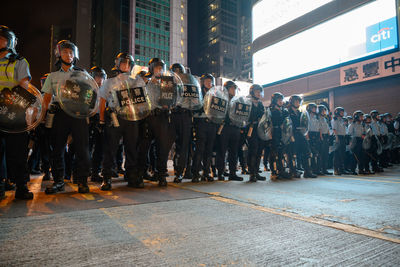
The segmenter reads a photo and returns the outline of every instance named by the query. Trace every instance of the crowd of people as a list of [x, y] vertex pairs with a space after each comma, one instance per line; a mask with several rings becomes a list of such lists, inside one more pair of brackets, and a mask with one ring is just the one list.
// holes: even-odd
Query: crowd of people
[[[129, 101], [130, 105], [146, 102], [151, 90], [157, 90], [161, 77], [167, 71], [165, 62], [158, 58], [150, 59], [147, 72], [139, 72], [134, 78], [131, 74], [135, 63], [132, 55], [122, 52], [117, 55], [114, 67], [108, 76], [104, 69], [96, 66], [88, 70], [99, 89], [99, 103], [93, 116], [85, 118], [73, 116], [61, 105], [58, 97], [59, 81], [66, 72], [87, 72], [76, 66], [79, 56], [77, 46], [68, 40], [58, 42], [55, 52], [57, 71], [44, 75], [41, 80], [43, 121], [34, 129], [22, 132], [0, 131], [0, 197], [4, 197], [6, 190], [16, 190], [15, 199], [32, 199], [33, 195], [26, 186], [31, 174], [43, 174], [43, 180], [54, 180], [45, 190], [46, 195], [64, 191], [65, 182], [77, 183], [79, 193], [89, 193], [88, 180], [101, 183], [100, 188], [105, 191], [112, 190], [112, 179], [122, 174], [129, 187], [144, 188], [144, 180], [157, 181], [159, 186], [167, 186], [168, 169], [167, 164], [170, 157], [173, 161], [174, 183], [181, 183], [185, 178], [194, 183], [202, 181], [226, 180], [244, 181], [238, 173], [249, 175], [249, 182], [267, 180], [262, 174], [261, 159], [264, 164], [264, 169], [271, 172], [270, 179], [315, 178], [321, 175], [371, 175], [400, 162], [399, 139], [400, 114], [394, 119], [390, 113], [380, 114], [375, 109], [368, 113], [358, 110], [348, 117], [343, 107], [337, 107], [331, 112], [326, 104], [309, 103], [303, 111], [301, 95], [284, 96], [280, 93], [274, 93], [268, 106], [263, 105], [263, 88], [255, 83], [251, 86], [247, 98], [251, 104], [249, 115], [243, 128], [234, 122], [227, 111], [225, 118], [219, 123], [211, 118], [205, 107], [193, 110], [178, 104], [174, 106], [164, 106], [153, 108], [143, 117], [128, 118], [116, 111], [117, 106]], [[29, 90], [31, 77], [28, 62], [15, 51], [16, 36], [7, 26], [0, 26], [0, 92], [6, 88], [18, 87]], [[206, 96], [209, 91], [215, 88], [215, 78], [210, 74], [203, 74], [200, 79], [197, 95]], [[222, 88], [229, 102], [235, 98], [238, 88], [234, 81], [226, 81]], [[175, 75], [186, 74], [186, 68], [178, 62], [170, 66], [169, 71]], [[126, 88], [115, 86], [122, 80], [135, 86]]]

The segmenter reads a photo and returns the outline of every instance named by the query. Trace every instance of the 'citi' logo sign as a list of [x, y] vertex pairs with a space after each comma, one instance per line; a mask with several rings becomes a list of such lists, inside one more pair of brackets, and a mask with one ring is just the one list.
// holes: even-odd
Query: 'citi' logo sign
[[377, 34], [373, 35], [370, 39], [371, 42], [373, 43], [380, 42], [378, 41], [389, 39], [391, 36], [391, 30], [393, 30], [393, 28], [386, 27], [381, 29], [380, 29]]
[[373, 52], [377, 52], [386, 50], [398, 47], [397, 32], [397, 28], [396, 17], [394, 17], [378, 23], [377, 23], [366, 28], [366, 52], [368, 53]]

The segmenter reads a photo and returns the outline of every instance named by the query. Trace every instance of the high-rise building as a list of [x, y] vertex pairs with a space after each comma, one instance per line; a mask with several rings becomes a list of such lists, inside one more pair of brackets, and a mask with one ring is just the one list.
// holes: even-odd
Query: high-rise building
[[122, 51], [133, 53], [136, 64], [142, 66], [147, 66], [149, 60], [154, 57], [158, 57], [164, 60], [168, 64], [178, 62], [187, 65], [187, 5], [186, 0], [94, 0], [93, 15], [92, 57], [92, 64], [100, 65], [110, 70], [114, 63], [114, 58], [117, 53]]
[[204, 1], [188, 0], [189, 10], [189, 39], [190, 55], [189, 64], [194, 74], [211, 73], [217, 77], [238, 78], [241, 74], [241, 66], [240, 17], [240, 0], [210, 0]]

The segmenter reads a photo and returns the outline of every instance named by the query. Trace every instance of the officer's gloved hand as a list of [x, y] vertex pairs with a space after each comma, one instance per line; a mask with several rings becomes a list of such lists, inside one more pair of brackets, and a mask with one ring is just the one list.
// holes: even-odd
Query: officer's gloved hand
[[97, 123], [97, 128], [98, 132], [102, 134], [103, 132], [104, 134], [105, 122], [103, 121], [99, 121], [98, 125]]
[[284, 118], [289, 116], [289, 112], [287, 108], [285, 108], [282, 110], [282, 114]]

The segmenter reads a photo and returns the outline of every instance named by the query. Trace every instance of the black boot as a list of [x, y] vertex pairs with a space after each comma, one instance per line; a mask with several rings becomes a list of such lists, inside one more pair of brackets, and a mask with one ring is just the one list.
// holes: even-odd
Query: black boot
[[221, 181], [225, 181], [225, 179], [223, 175], [221, 174], [222, 175], [218, 175], [218, 180]]
[[54, 177], [54, 183], [51, 185], [47, 186], [46, 190], [45, 188], [45, 193], [48, 194], [54, 194], [65, 190], [65, 185], [63, 177], [59, 178]]
[[160, 174], [159, 176], [158, 174], [158, 178], [159, 184], [157, 184], [161, 187], [166, 187], [168, 183], [167, 184], [166, 175], [164, 174]]
[[303, 176], [305, 178], [317, 178], [317, 176], [311, 172], [309, 171], [307, 172], [305, 172]]
[[198, 183], [200, 180], [200, 176], [197, 172], [197, 174], [194, 174], [192, 179], [192, 183]]
[[252, 174], [251, 174], [249, 178], [249, 182], [257, 182], [257, 178], [256, 175]]
[[229, 174], [229, 180], [234, 181], [243, 181], [243, 178], [236, 175], [236, 173], [231, 173], [233, 174]]
[[210, 182], [214, 182], [214, 178], [207, 174], [208, 175], [203, 175], [203, 177], [204, 177], [206, 181]]
[[26, 184], [24, 185], [19, 186], [16, 188], [15, 197], [17, 199], [25, 200], [29, 200], [33, 199], [33, 193], [29, 191]]
[[261, 181], [265, 181], [266, 179], [266, 177], [262, 176], [258, 173], [255, 174], [257, 180]]
[[112, 188], [112, 181], [111, 177], [107, 176], [104, 176], [103, 179], [103, 181], [101, 185], [101, 190], [104, 191], [110, 191]]
[[5, 189], [4, 182], [0, 180], [0, 200], [5, 198]]
[[16, 187], [14, 183], [13, 183], [8, 179], [6, 179], [4, 184], [5, 190], [6, 191], [11, 191], [15, 190]]
[[102, 178], [97, 171], [93, 171], [91, 175], [91, 181], [94, 182], [102, 182], [103, 180]]
[[176, 177], [174, 179], [174, 183], [181, 183], [183, 178], [182, 175], [178, 175], [180, 174], [176, 175]]
[[87, 183], [87, 177], [83, 177], [78, 179], [78, 192], [81, 193], [89, 193], [90, 191], [90, 190]]
[[144, 184], [143, 177], [142, 175], [137, 175], [133, 173], [128, 173], [127, 171], [126, 175], [127, 174], [128, 187], [139, 188], [144, 188]]
[[49, 181], [51, 176], [50, 177], [50, 172], [48, 171], [46, 171], [42, 179], [44, 181]]

